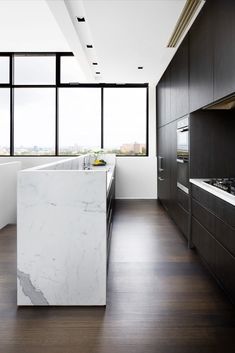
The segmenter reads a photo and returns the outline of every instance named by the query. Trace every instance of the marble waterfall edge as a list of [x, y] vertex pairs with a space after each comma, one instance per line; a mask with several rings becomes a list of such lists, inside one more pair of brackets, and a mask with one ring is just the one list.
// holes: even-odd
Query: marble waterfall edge
[[17, 261], [18, 265], [17, 276], [17, 305], [106, 305], [106, 299], [106, 175], [106, 171], [59, 170], [38, 169], [22, 170], [18, 175], [17, 248]]

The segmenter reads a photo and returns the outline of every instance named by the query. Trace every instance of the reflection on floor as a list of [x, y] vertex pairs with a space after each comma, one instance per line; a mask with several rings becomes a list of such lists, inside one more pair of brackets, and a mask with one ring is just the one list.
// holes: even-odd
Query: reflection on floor
[[235, 309], [200, 263], [196, 254], [187, 249], [186, 243], [175, 226], [167, 216], [162, 208], [154, 201], [118, 201], [115, 216], [109, 268], [108, 303], [107, 308], [65, 308], [16, 308], [16, 231], [14, 226], [8, 226], [0, 232], [0, 353], [213, 353], [225, 353], [234, 352], [235, 320]]

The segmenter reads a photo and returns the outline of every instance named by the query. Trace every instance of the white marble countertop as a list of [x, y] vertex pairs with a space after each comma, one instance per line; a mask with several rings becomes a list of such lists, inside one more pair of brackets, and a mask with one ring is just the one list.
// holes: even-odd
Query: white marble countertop
[[229, 203], [234, 206], [235, 206], [235, 196], [214, 186], [207, 183], [204, 181], [208, 181], [211, 179], [190, 179], [190, 182], [195, 185], [201, 188], [219, 198]]
[[[21, 172], [29, 172], [36, 171], [34, 172], [43, 171], [48, 171], [53, 172], [62, 171], [72, 171], [85, 172], [83, 171], [90, 172], [97, 172], [101, 171], [107, 173], [107, 193], [109, 191], [114, 174], [115, 168], [115, 157], [113, 158], [114, 155], [110, 154], [111, 155], [107, 154], [104, 158], [108, 158], [108, 163], [104, 166], [92, 166], [88, 169], [83, 169], [83, 159], [89, 155], [83, 155], [81, 156], [68, 158], [54, 162], [25, 169]], [[112, 157], [111, 160], [111, 164], [110, 161], [110, 156]]]
[[91, 166], [93, 167], [89, 170], [92, 171], [106, 171], [107, 173], [107, 192], [109, 191], [114, 174], [115, 168], [115, 166], [113, 165], [106, 165], [104, 166]]

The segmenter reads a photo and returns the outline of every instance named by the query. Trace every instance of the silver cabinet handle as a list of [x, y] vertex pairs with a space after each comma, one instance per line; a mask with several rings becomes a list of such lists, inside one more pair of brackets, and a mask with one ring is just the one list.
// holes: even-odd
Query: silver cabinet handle
[[158, 157], [159, 163], [159, 169], [158, 167], [159, 171], [160, 172], [164, 171], [164, 168], [162, 168], [162, 163], [164, 158], [160, 156]]
[[164, 181], [164, 178], [160, 177], [158, 177], [159, 181]]
[[184, 132], [189, 131], [189, 128], [187, 127], [179, 129], [178, 128], [178, 132]]
[[182, 159], [178, 159], [177, 157], [176, 161], [179, 163], [183, 163], [181, 164], [186, 163], [189, 161], [187, 161]]
[[177, 157], [176, 161], [179, 163], [184, 163], [184, 160], [182, 159], [178, 159]]

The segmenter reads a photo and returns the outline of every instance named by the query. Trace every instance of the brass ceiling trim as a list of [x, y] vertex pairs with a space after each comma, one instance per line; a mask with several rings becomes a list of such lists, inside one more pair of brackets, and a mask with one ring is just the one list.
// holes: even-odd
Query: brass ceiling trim
[[167, 45], [167, 47], [171, 48], [175, 48], [179, 42], [193, 17], [201, 4], [205, 2], [202, 0], [187, 0], [180, 16], [177, 22], [173, 32], [169, 41]]

